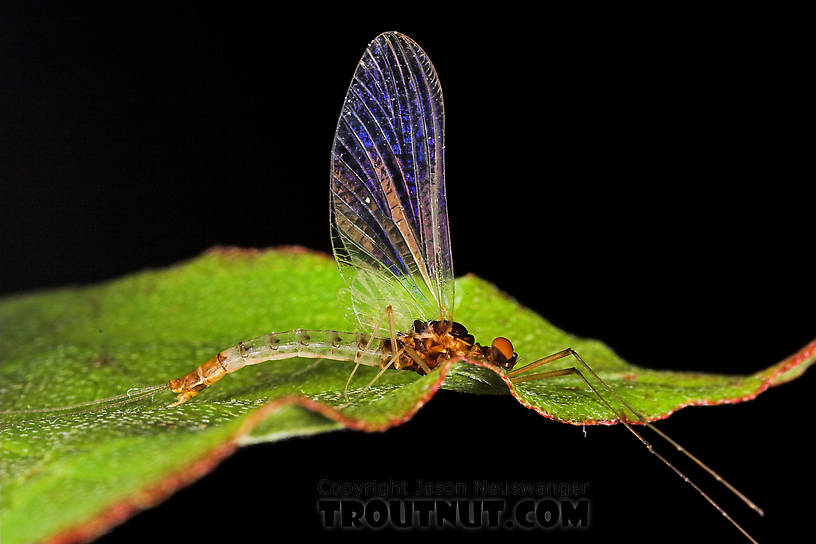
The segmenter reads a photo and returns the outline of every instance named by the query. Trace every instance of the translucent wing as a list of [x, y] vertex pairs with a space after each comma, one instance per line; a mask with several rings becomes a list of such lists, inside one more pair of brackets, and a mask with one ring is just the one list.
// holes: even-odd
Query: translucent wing
[[452, 319], [454, 287], [444, 180], [444, 112], [441, 88], [434, 68], [424, 51], [410, 38], [395, 32], [380, 34], [370, 43], [357, 67], [346, 96], [336, 130], [331, 159], [331, 222], [334, 253], [341, 273], [349, 287], [352, 307], [360, 326], [366, 329], [384, 327], [382, 316], [386, 306], [392, 305], [398, 330], [407, 330], [415, 319]]

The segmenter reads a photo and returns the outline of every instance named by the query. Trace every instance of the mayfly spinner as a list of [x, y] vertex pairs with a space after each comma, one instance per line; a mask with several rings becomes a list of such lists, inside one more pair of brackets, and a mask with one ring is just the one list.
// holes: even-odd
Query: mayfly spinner
[[[661, 455], [631, 425], [632, 421], [645, 425], [709, 473], [760, 514], [761, 510], [712, 470], [655, 427], [612, 390], [574, 350], [568, 348], [513, 370], [518, 358], [509, 339], [501, 337], [481, 346], [462, 324], [454, 321], [454, 280], [444, 178], [444, 115], [442, 93], [437, 74], [427, 55], [415, 42], [398, 32], [383, 33], [369, 44], [355, 71], [340, 114], [331, 155], [331, 225], [334, 254], [341, 274], [349, 287], [351, 307], [359, 327], [358, 332], [301, 329], [268, 335], [240, 343], [222, 352], [184, 376], [170, 380], [168, 387], [178, 396], [173, 406], [183, 404], [228, 374], [261, 362], [300, 357], [354, 362], [349, 382], [360, 364], [381, 369], [368, 386], [388, 369], [409, 370], [423, 375], [432, 373], [442, 362], [462, 357], [495, 367], [515, 383], [573, 374], [647, 449], [680, 476], [748, 538], [754, 541], [728, 514], [685, 475]], [[576, 366], [557, 370], [530, 372], [567, 356], [575, 359]], [[634, 416], [628, 419], [601, 391], [619, 403]]]

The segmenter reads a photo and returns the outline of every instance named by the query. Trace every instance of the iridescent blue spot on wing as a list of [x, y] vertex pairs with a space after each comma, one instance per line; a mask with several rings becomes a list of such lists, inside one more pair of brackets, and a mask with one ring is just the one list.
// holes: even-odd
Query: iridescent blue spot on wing
[[398, 329], [407, 330], [415, 319], [452, 319], [454, 289], [444, 181], [444, 112], [441, 88], [435, 71], [425, 52], [412, 40], [396, 32], [383, 33], [370, 43], [357, 67], [348, 90], [337, 126], [331, 161], [331, 186], [332, 238], [335, 256], [351, 295], [350, 302], [361, 328], [388, 327], [381, 317], [387, 305], [392, 305]]

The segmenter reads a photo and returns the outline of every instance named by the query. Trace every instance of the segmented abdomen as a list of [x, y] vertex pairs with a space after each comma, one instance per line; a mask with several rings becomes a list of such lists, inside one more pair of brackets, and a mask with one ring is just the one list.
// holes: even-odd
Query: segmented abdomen
[[372, 339], [367, 334], [326, 330], [314, 330], [296, 329], [294, 330], [268, 334], [251, 340], [245, 341], [223, 351], [218, 355], [225, 372], [230, 373], [246, 366], [260, 363], [271, 360], [279, 360], [297, 357], [329, 359], [347, 361], [355, 361], [355, 356], [360, 364], [380, 367], [383, 360], [391, 356], [390, 340], [376, 337]]

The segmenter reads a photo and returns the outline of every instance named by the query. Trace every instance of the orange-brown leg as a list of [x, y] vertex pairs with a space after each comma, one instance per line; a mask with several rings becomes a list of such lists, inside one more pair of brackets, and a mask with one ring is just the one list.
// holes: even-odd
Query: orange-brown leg
[[[507, 375], [515, 384], [516, 382], [515, 377], [538, 367], [560, 359], [566, 357], [575, 352], [570, 348], [568, 348], [547, 356], [507, 373]], [[519, 381], [528, 381], [530, 378], [526, 378]]]
[[[643, 416], [621, 397], [583, 360], [581, 356], [571, 348], [567, 348], [552, 355], [545, 357], [507, 374], [513, 383], [518, 383], [551, 377], [550, 373], [541, 373], [524, 376], [519, 375], [545, 364], [562, 358], [571, 355], [617, 400], [634, 415], [638, 422], [644, 425], [668, 442], [676, 449], [681, 452], [729, 489], [751, 508], [761, 515], [765, 515], [763, 511], [749, 499], [718, 474], [683, 447], [655, 426], [648, 422]], [[617, 411], [612, 410], [621, 422], [627, 421]], [[596, 395], [606, 404], [606, 402], [596, 390], [592, 388]], [[586, 381], [585, 376], [580, 376]]]
[[[392, 356], [389, 361], [380, 371], [363, 389], [355, 398], [355, 401], [382, 375], [384, 371], [391, 367], [401, 354], [402, 350], [397, 350], [396, 336], [396, 332], [393, 320], [393, 310], [391, 305], [387, 305], [383, 317], [387, 317], [388, 321], [391, 343]], [[355, 366], [350, 375], [345, 385], [344, 394], [347, 403], [337, 407], [341, 409], [346, 407], [353, 402], [349, 398], [348, 391], [351, 380], [360, 365], [355, 356]], [[365, 349], [368, 350], [374, 338], [374, 332], [377, 329], [376, 324]]]
[[647, 421], [644, 417], [623, 399], [570, 347], [561, 351], [536, 361], [509, 373], [508, 376], [514, 384], [543, 379], [574, 374], [580, 378], [600, 401], [646, 448], [692, 487], [752, 542], [757, 542], [714, 501], [682, 472], [655, 450], [653, 446], [646, 440], [631, 426], [629, 421], [605, 399], [580, 370], [574, 367], [525, 375], [520, 375], [543, 365], [563, 358], [571, 354], [598, 382], [642, 423], [666, 440], [679, 451], [683, 453], [724, 485], [754, 510], [763, 515], [762, 510], [718, 474], [665, 434]]
[[[348, 391], [353, 377], [356, 373], [360, 365], [359, 358], [359, 351], [355, 357], [355, 365], [348, 378], [344, 388], [344, 395], [346, 402], [341, 408], [346, 406], [351, 403]], [[393, 337], [395, 338], [395, 333], [393, 323], [393, 311], [390, 305], [386, 307], [381, 319], [388, 318]], [[374, 333], [377, 329], [378, 325], [375, 323], [369, 336], [369, 339], [363, 351], [368, 351], [375, 337]], [[395, 349], [395, 340], [392, 340], [392, 353]]]

